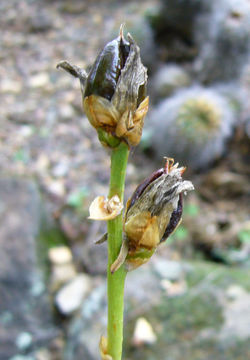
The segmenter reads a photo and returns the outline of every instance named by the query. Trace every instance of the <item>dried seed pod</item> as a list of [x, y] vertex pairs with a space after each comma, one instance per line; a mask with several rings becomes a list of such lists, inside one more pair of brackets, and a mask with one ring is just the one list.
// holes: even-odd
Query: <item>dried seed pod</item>
[[[139, 46], [137, 46], [132, 37], [128, 33], [128, 42], [123, 35], [123, 27], [121, 26], [119, 37], [107, 44], [98, 56], [87, 77], [83, 70], [64, 61], [57, 65], [80, 79], [83, 99], [83, 106], [86, 114], [92, 126], [97, 129], [99, 138], [102, 144], [115, 148], [121, 139], [127, 142], [130, 146], [134, 146], [138, 144], [140, 140], [144, 123], [144, 118], [148, 110], [148, 97], [146, 97], [146, 90], [147, 74], [146, 69], [141, 63]], [[105, 132], [109, 136], [104, 136]]]
[[138, 186], [131, 198], [127, 203], [124, 224], [124, 244], [116, 262], [111, 266], [111, 271], [115, 272], [126, 258], [126, 266], [129, 271], [136, 268], [149, 260], [159, 244], [165, 240], [176, 228], [181, 221], [182, 211], [182, 193], [195, 189], [190, 181], [183, 181], [182, 175], [186, 168], [182, 167], [178, 168], [178, 164], [173, 165], [173, 159], [167, 159], [165, 167], [156, 171], [148, 178], [143, 183]]

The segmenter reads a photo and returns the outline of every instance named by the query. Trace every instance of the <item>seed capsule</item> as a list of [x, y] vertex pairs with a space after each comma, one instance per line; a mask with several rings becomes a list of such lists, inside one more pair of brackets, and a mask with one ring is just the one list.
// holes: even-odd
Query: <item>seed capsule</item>
[[165, 167], [156, 171], [137, 187], [131, 198], [127, 203], [124, 222], [124, 244], [122, 248], [123, 254], [119, 255], [117, 260], [112, 266], [111, 271], [116, 271], [122, 263], [120, 259], [125, 259], [126, 266], [128, 270], [134, 269], [148, 261], [160, 243], [166, 240], [169, 235], [175, 230], [181, 221], [182, 211], [182, 193], [195, 189], [190, 181], [183, 181], [182, 175], [186, 168], [182, 167], [178, 168], [178, 164], [173, 165], [173, 159], [167, 159]]
[[[126, 142], [129, 146], [134, 146], [138, 144], [140, 140], [144, 123], [144, 118], [148, 110], [148, 97], [146, 97], [147, 70], [141, 63], [139, 46], [137, 46], [132, 37], [128, 33], [128, 41], [124, 38], [122, 25], [118, 37], [107, 44], [98, 56], [88, 75], [85, 74], [83, 70], [65, 61], [59, 63], [57, 67], [61, 67], [72, 75], [80, 79], [83, 101], [83, 106], [86, 114], [92, 126], [96, 128], [99, 138], [103, 145], [114, 147], [122, 140]], [[106, 132], [108, 136], [103, 133]]]

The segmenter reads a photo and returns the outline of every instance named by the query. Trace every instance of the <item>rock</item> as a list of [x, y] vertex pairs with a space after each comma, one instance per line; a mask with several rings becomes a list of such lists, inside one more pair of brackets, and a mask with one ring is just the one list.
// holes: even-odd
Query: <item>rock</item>
[[70, 167], [68, 163], [63, 161], [59, 161], [52, 169], [52, 175], [57, 178], [64, 177], [68, 174], [69, 170]]
[[59, 108], [59, 116], [60, 120], [67, 121], [72, 121], [75, 117], [75, 113], [74, 109], [72, 105], [65, 103], [67, 104], [61, 104]]
[[53, 354], [52, 357], [50, 353], [46, 348], [42, 348], [37, 351], [36, 351], [35, 355], [35, 359], [38, 360], [52, 360], [52, 358]]
[[87, 4], [83, 2], [74, 2], [67, 0], [68, 1], [64, 1], [61, 5], [60, 3], [60, 10], [63, 12], [71, 14], [78, 14], [83, 12], [86, 10]]
[[60, 289], [56, 295], [55, 299], [55, 303], [59, 311], [64, 315], [69, 315], [76, 311], [81, 305], [84, 299], [90, 290], [91, 286], [91, 280], [87, 275], [83, 274], [79, 274], [72, 280], [67, 284]]
[[32, 356], [20, 355], [16, 355], [14, 356], [7, 360], [37, 360]]
[[26, 351], [27, 358], [31, 346], [33, 350], [40, 346], [45, 344], [47, 345], [58, 335], [58, 331], [52, 321], [52, 314], [44, 280], [43, 269], [41, 266], [42, 259], [38, 257], [38, 245], [37, 241], [39, 233], [41, 229], [42, 209], [43, 209], [39, 192], [37, 186], [32, 180], [18, 178], [4, 177], [0, 177], [0, 226], [1, 230], [0, 237], [0, 278], [1, 286], [0, 309], [0, 343], [2, 344], [0, 348], [0, 359], [7, 359], [22, 355], [22, 351]]
[[49, 249], [48, 257], [52, 265], [51, 269], [50, 280], [50, 288], [52, 292], [59, 290], [60, 287], [76, 277], [77, 274], [75, 266], [73, 263], [73, 258], [71, 250], [65, 246], [54, 247]]
[[[107, 299], [106, 296], [106, 278], [99, 278], [99, 283], [92, 290], [83, 303], [81, 313], [78, 313], [70, 323], [68, 334], [68, 339], [65, 351], [65, 360], [69, 360], [73, 359], [78, 360], [96, 360], [100, 358], [98, 346], [98, 342], [101, 334], [105, 334], [106, 330]], [[148, 263], [140, 268], [128, 273], [126, 283], [124, 305], [125, 303], [125, 329], [127, 329], [131, 323], [131, 313], [136, 314], [140, 313], [144, 308], [148, 310], [155, 304], [160, 304], [162, 292], [160, 282]], [[129, 336], [130, 340], [134, 329], [131, 329]]]
[[39, 73], [30, 77], [29, 82], [29, 86], [32, 88], [41, 88], [47, 86], [50, 82], [49, 76], [47, 72], [46, 74], [45, 72], [43, 73]]
[[52, 266], [50, 277], [50, 288], [52, 292], [59, 290], [60, 287], [76, 277], [77, 273], [76, 269], [73, 263], [67, 263], [63, 264], [57, 265]]
[[1, 92], [6, 93], [19, 94], [22, 88], [22, 87], [21, 83], [19, 81], [15, 81], [10, 79], [5, 78], [7, 79], [3, 79], [0, 84], [0, 88]]
[[250, 294], [245, 291], [242, 295], [236, 297], [236, 299], [227, 305], [224, 310], [224, 322], [223, 326], [220, 331], [219, 335], [219, 339], [222, 341], [228, 340], [232, 341], [232, 339], [239, 340], [249, 340], [250, 336], [250, 309], [249, 305], [250, 301]]
[[231, 300], [236, 300], [241, 297], [246, 295], [247, 293], [243, 287], [236, 284], [231, 284], [233, 285], [230, 285], [226, 292], [226, 294], [230, 301]]
[[15, 103], [15, 107], [12, 111], [8, 113], [8, 119], [13, 122], [19, 124], [33, 124], [35, 119], [35, 114], [37, 107], [36, 109], [37, 106], [35, 102], [31, 100], [30, 102], [16, 101]]
[[[125, 359], [143, 359], [148, 360], [153, 359], [182, 360], [185, 352], [185, 358], [204, 360], [210, 359], [229, 360], [237, 359], [242, 360], [248, 359], [249, 349], [249, 305], [249, 283], [248, 279], [249, 273], [249, 268], [227, 267], [213, 263], [197, 261], [190, 263], [192, 270], [187, 277], [188, 290], [181, 296], [171, 297], [161, 296], [156, 305], [145, 309], [145, 302], [141, 302], [141, 307], [131, 307], [129, 311], [129, 321], [125, 326], [125, 338], [123, 355]], [[135, 322], [139, 318], [147, 319], [152, 326], [157, 337], [157, 342], [148, 346], [135, 347], [129, 340], [134, 330], [131, 324], [133, 314]], [[228, 300], [227, 291], [231, 285], [242, 287], [244, 293], [235, 300]], [[152, 297], [156, 295], [148, 289]]]
[[[99, 239], [102, 235], [99, 236], [93, 237], [92, 241], [88, 241], [81, 244], [77, 244], [73, 247], [73, 251], [76, 257], [80, 261], [90, 274], [97, 275], [106, 274], [107, 268], [107, 243], [99, 244], [95, 244], [96, 239]], [[95, 223], [99, 226], [98, 222]], [[92, 226], [95, 228], [96, 225]], [[103, 224], [100, 225], [103, 226]]]
[[[125, 290], [126, 302], [127, 306], [131, 305], [134, 309], [137, 308], [139, 309], [142, 303], [143, 303], [144, 308], [150, 308], [153, 304], [157, 304], [160, 300], [162, 293], [161, 285], [158, 277], [156, 273], [152, 264], [153, 258], [151, 262], [142, 266], [134, 271], [128, 272], [125, 286]], [[156, 260], [158, 261], [158, 257]], [[151, 295], [154, 294], [154, 296]]]
[[27, 22], [28, 31], [33, 32], [45, 32], [52, 28], [53, 24], [53, 20], [52, 19], [49, 15], [49, 13], [44, 11], [40, 9], [41, 10], [36, 13], [33, 13], [32, 15], [27, 18]]
[[136, 322], [132, 341], [135, 346], [140, 346], [144, 344], [153, 344], [155, 343], [157, 339], [155, 334], [151, 325], [145, 318], [141, 317], [140, 317]]
[[65, 185], [63, 181], [64, 180], [56, 180], [48, 179], [46, 185], [48, 192], [52, 195], [56, 197], [61, 198], [65, 196], [66, 192]]
[[237, 115], [231, 105], [227, 98], [219, 93], [216, 89], [209, 89], [195, 86], [191, 88], [180, 90], [172, 97], [161, 102], [149, 115], [150, 119], [147, 122], [148, 126], [146, 127], [151, 133], [151, 145], [160, 161], [164, 155], [172, 157], [183, 165], [196, 169], [206, 168], [216, 159], [222, 156], [226, 148], [226, 143], [232, 134], [233, 130], [233, 126], [237, 119]]
[[29, 333], [27, 332], [23, 332], [19, 334], [16, 340], [16, 345], [20, 351], [29, 349], [32, 344], [32, 335]]
[[28, 138], [34, 133], [34, 130], [32, 126], [28, 125], [24, 125], [20, 126], [19, 134], [21, 136], [19, 137]]
[[162, 66], [154, 75], [151, 81], [152, 87], [150, 92], [152, 96], [156, 103], [162, 99], [171, 95], [177, 90], [184, 87], [190, 85], [191, 80], [187, 72], [181, 67], [177, 65], [173, 64], [167, 64], [169, 65]]
[[71, 251], [68, 247], [64, 246], [57, 246], [59, 247], [54, 247], [49, 249], [49, 253], [48, 254], [50, 262], [55, 265], [59, 265], [66, 264], [72, 262], [73, 259]]
[[187, 290], [187, 286], [186, 281], [182, 280], [183, 281], [173, 282], [172, 282], [166, 279], [161, 280], [161, 284], [162, 288], [166, 291], [167, 296], [172, 297], [184, 295]]
[[180, 262], [167, 260], [158, 258], [157, 261], [154, 261], [153, 265], [156, 272], [160, 277], [171, 281], [177, 281], [183, 278], [184, 272], [183, 266]]
[[96, 360], [100, 358], [100, 354], [98, 346], [100, 335], [105, 333], [106, 329], [106, 315], [107, 311], [106, 294], [106, 286], [103, 281], [102, 283], [94, 288], [84, 301], [80, 315], [76, 317], [70, 322], [67, 336], [68, 340], [65, 348], [64, 359], [69, 360], [73, 359], [78, 360]]

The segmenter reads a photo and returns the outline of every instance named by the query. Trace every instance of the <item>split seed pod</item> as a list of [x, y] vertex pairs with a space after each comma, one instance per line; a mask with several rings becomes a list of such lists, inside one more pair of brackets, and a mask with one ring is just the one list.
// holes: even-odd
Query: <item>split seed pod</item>
[[61, 67], [72, 75], [80, 79], [83, 101], [83, 106], [86, 114], [91, 124], [97, 131], [101, 142], [105, 145], [113, 147], [117, 146], [121, 139], [125, 141], [131, 146], [137, 145], [140, 140], [144, 123], [144, 118], [148, 110], [148, 97], [146, 97], [146, 92], [147, 72], [141, 61], [139, 48], [134, 41], [132, 37], [128, 33], [128, 42], [123, 35], [123, 29], [121, 25], [120, 33], [118, 37], [107, 44], [97, 57], [88, 75], [81, 69], [65, 61], [60, 62], [57, 67]]
[[194, 189], [193, 184], [189, 181], [183, 181], [182, 175], [186, 168], [182, 167], [178, 168], [178, 163], [173, 165], [173, 159], [167, 159], [165, 167], [156, 171], [141, 184], [137, 188], [127, 203], [124, 221], [124, 242], [117, 260], [112, 264], [111, 271], [114, 272], [121, 266], [124, 261], [128, 270], [132, 270], [147, 262], [153, 254], [160, 243], [166, 240], [171, 233], [175, 230], [181, 221], [183, 202], [183, 193]]

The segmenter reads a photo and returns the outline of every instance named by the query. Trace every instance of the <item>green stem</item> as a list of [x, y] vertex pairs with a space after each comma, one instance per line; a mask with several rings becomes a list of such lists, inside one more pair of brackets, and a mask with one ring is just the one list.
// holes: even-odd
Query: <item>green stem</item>
[[[113, 220], [108, 221], [108, 267], [107, 272], [108, 290], [108, 327], [107, 331], [108, 339], [108, 353], [112, 358], [114, 360], [121, 360], [122, 352], [123, 330], [124, 285], [125, 281], [126, 273], [124, 266], [122, 266], [113, 274], [111, 274], [110, 269], [111, 264], [115, 261], [119, 253], [121, 247], [122, 241], [123, 219], [121, 214]], [[129, 151], [128, 147], [125, 143], [121, 142], [119, 146], [112, 151], [111, 160], [111, 169], [110, 180], [109, 199], [114, 195], [118, 195], [121, 201], [123, 201], [125, 177], [126, 173], [127, 162]]]

